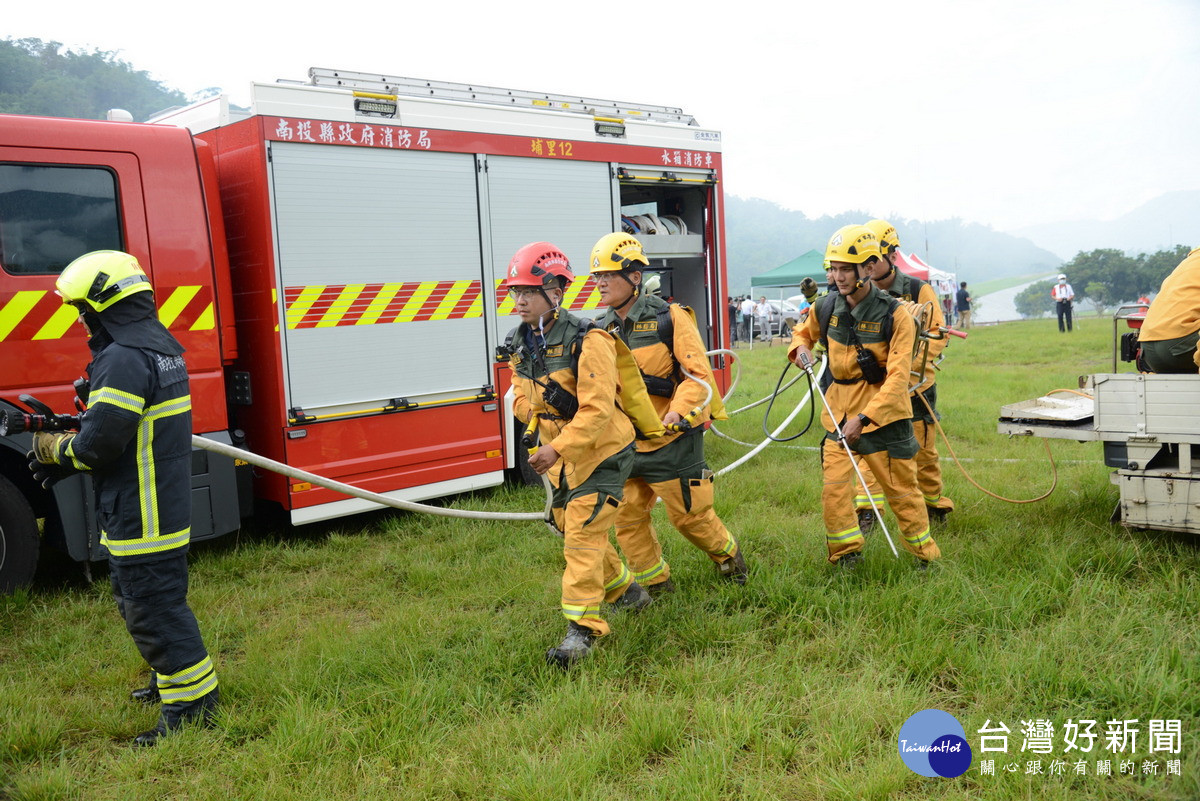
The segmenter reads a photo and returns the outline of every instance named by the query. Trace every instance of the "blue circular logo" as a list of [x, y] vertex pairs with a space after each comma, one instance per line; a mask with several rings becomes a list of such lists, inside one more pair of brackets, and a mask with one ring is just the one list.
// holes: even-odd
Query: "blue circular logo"
[[971, 764], [972, 752], [967, 740], [964, 728], [952, 715], [941, 710], [927, 709], [910, 716], [901, 727], [898, 737], [899, 754], [907, 767], [921, 776], [954, 778], [961, 775], [967, 771]]

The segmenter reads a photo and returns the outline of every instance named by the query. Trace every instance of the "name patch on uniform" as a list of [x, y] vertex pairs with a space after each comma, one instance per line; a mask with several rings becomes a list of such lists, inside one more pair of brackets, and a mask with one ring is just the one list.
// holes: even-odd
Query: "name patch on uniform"
[[182, 356], [176, 355], [154, 354], [154, 360], [159, 376], [159, 386], [167, 386], [187, 379], [187, 373], [186, 364]]
[[650, 320], [652, 321], [635, 322], [633, 332], [654, 332], [658, 330], [658, 324], [657, 320]]
[[876, 333], [881, 333], [881, 326], [879, 322], [861, 321], [857, 326], [857, 330], [865, 332]]
[[563, 345], [557, 345], [546, 349], [545, 356], [549, 358], [559, 357], [563, 355], [564, 349]]

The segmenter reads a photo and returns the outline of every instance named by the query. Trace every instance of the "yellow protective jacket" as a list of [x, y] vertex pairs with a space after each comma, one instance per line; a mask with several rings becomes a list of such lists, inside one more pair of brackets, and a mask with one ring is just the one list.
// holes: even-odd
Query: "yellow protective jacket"
[[[616, 363], [616, 347], [612, 335], [595, 327], [585, 334], [578, 355], [578, 368], [573, 370], [574, 357], [573, 351], [581, 320], [560, 309], [558, 318], [547, 333], [543, 345], [524, 323], [513, 333], [511, 362], [513, 369], [514, 413], [525, 424], [536, 414], [538, 421], [539, 443], [553, 446], [560, 458], [547, 474], [555, 488], [565, 481], [571, 488], [581, 486], [601, 462], [629, 446], [634, 439], [634, 428], [628, 417], [616, 408], [615, 402], [620, 386]], [[550, 405], [544, 398], [548, 377], [577, 399], [578, 409], [571, 419], [566, 419], [561, 410]]]
[[1179, 338], [1200, 330], [1200, 247], [1189, 254], [1164, 281], [1160, 291], [1151, 304], [1140, 330], [1139, 339], [1143, 341], [1159, 341]]
[[[916, 323], [906, 309], [872, 284], [865, 298], [852, 309], [841, 294], [833, 293], [818, 300], [819, 304], [834, 302], [828, 329], [828, 359], [834, 382], [826, 392], [826, 398], [841, 423], [848, 418], [861, 413], [873, 421], [863, 429], [865, 434], [894, 422], [912, 418], [912, 408], [908, 393], [908, 381], [916, 332]], [[880, 365], [887, 369], [883, 384], [873, 385], [862, 379], [862, 372], [857, 362], [857, 352], [848, 339], [851, 325], [863, 347], [872, 352]], [[794, 327], [788, 358], [793, 361], [799, 343], [811, 348], [820, 338], [819, 314], [814, 311], [801, 323]], [[828, 433], [836, 430], [827, 410], [822, 409], [822, 423]], [[892, 332], [890, 342], [883, 339], [883, 320], [892, 317]]]
[[[924, 307], [927, 303], [932, 305], [931, 327], [935, 331], [946, 324], [943, 309], [936, 292], [928, 283], [896, 270], [896, 277], [887, 292], [906, 302], [916, 303], [920, 307]], [[925, 361], [922, 391], [936, 381], [936, 371], [933, 365], [947, 345], [947, 338], [930, 338], [927, 357]], [[914, 357], [912, 367], [913, 372], [921, 368], [920, 359]]]
[[[713, 376], [698, 329], [690, 313], [678, 304], [670, 304], [655, 295], [643, 294], [634, 300], [624, 321], [610, 308], [599, 324], [627, 344], [641, 372], [648, 376], [670, 382], [674, 386], [669, 396], [656, 393], [650, 388], [651, 402], [660, 419], [672, 411], [684, 416], [704, 401], [707, 394], [703, 386], [683, 376], [676, 368], [677, 364], [696, 377], [711, 383]], [[637, 440], [635, 446], [639, 452], [656, 451], [680, 437], [683, 433], [669, 433], [664, 436]], [[660, 337], [658, 329], [658, 314], [668, 307], [673, 330], [673, 349], [669, 349]], [[711, 420], [711, 402], [692, 424], [697, 428]]]

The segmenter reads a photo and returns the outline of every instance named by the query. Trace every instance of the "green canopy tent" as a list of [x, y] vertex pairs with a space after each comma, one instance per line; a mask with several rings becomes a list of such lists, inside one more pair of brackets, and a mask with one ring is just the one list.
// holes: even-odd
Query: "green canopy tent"
[[812, 250], [766, 273], [751, 278], [751, 288], [766, 287], [798, 287], [804, 278], [811, 278], [822, 286], [826, 280], [826, 274], [824, 268], [824, 254], [816, 250]]
[[783, 313], [784, 287], [799, 287], [804, 278], [811, 278], [822, 287], [826, 282], [826, 274], [824, 268], [824, 254], [816, 250], [811, 250], [798, 257], [766, 273], [751, 278], [752, 289], [769, 288], [779, 288], [780, 316], [778, 321], [779, 329], [775, 332], [775, 336], [786, 336], [788, 329]]

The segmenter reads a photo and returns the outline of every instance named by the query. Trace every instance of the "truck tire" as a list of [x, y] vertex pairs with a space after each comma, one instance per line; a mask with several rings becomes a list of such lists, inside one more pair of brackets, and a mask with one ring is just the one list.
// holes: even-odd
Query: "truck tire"
[[36, 518], [30, 504], [17, 488], [5, 476], [0, 476], [0, 593], [6, 594], [28, 585], [32, 580], [37, 564], [40, 541]]

